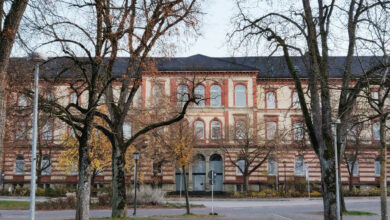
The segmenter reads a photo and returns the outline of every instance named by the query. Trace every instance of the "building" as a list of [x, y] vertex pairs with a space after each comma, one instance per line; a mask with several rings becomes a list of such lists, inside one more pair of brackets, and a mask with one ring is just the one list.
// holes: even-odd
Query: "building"
[[[158, 57], [156, 64], [157, 71], [144, 72], [142, 76], [142, 84], [138, 92], [137, 103], [140, 107], [149, 105], [154, 95], [160, 93], [175, 97], [182, 92], [189, 90], [183, 78], [195, 76], [204, 81], [195, 90], [206, 99], [196, 106], [191, 106], [186, 117], [202, 141], [197, 145], [195, 154], [196, 162], [188, 168], [189, 189], [193, 191], [210, 191], [210, 186], [207, 175], [212, 168], [217, 174], [214, 191], [242, 191], [243, 176], [240, 170], [229, 161], [240, 161], [238, 149], [231, 149], [229, 156], [217, 140], [228, 139], [225, 143], [234, 145], [235, 137], [239, 136], [239, 126], [249, 127], [251, 133], [258, 135], [257, 141], [265, 146], [271, 141], [278, 144], [278, 148], [272, 152], [264, 164], [251, 174], [249, 181], [251, 190], [257, 191], [264, 187], [280, 184], [286, 181], [296, 183], [305, 181], [305, 167], [308, 167], [310, 182], [320, 183], [320, 171], [319, 162], [305, 137], [304, 126], [299, 107], [297, 94], [282, 57], [258, 57], [214, 58], [200, 55], [190, 57], [166, 59]], [[8, 93], [8, 107], [7, 125], [1, 164], [5, 184], [14, 185], [29, 184], [30, 178], [29, 168], [31, 157], [29, 134], [30, 117], [21, 114], [18, 119], [9, 116], [10, 112], [29, 106], [28, 100], [21, 94]], [[380, 164], [378, 160], [379, 150], [379, 123], [368, 121], [357, 133], [356, 128], [350, 130], [347, 146], [358, 139], [361, 146], [353, 174], [353, 184], [357, 186], [379, 185]], [[53, 165], [42, 172], [41, 183], [47, 186], [54, 184], [64, 184], [71, 185], [77, 183], [77, 172], [68, 173], [56, 166], [56, 159], [62, 150], [60, 137], [65, 133], [69, 133], [71, 129], [57, 119], [48, 118], [42, 125], [41, 139], [49, 146], [43, 149], [42, 154], [43, 164], [52, 161]], [[181, 189], [180, 172], [170, 162], [160, 167], [160, 179], [165, 190], [170, 191], [177, 191]], [[57, 97], [63, 105], [71, 102], [84, 101], [82, 95], [79, 100], [70, 91], [66, 83], [58, 83], [48, 92], [43, 81], [41, 92], [46, 92], [48, 97]], [[343, 66], [344, 57], [332, 57], [330, 70], [332, 81], [335, 85], [340, 84], [342, 75], [339, 67]], [[152, 163], [145, 158], [140, 166], [144, 181], [149, 184], [152, 180]], [[106, 170], [103, 174], [96, 177], [96, 184], [105, 184], [111, 182], [111, 170]], [[341, 166], [342, 181], [346, 184], [350, 178], [344, 161]], [[296, 58], [301, 77], [305, 79], [305, 69], [303, 63]], [[120, 73], [125, 58], [120, 58], [115, 68], [116, 73]], [[125, 129], [129, 136], [133, 130], [129, 121]], [[367, 106], [363, 104], [359, 111], [367, 110]], [[368, 64], [371, 58], [367, 57], [363, 60]], [[333, 90], [333, 97], [337, 97], [337, 90]], [[357, 62], [354, 71], [359, 71]], [[338, 102], [334, 98], [333, 105]], [[347, 151], [354, 150], [348, 147]], [[239, 162], [241, 167], [244, 162]], [[129, 181], [132, 175], [128, 175]]]

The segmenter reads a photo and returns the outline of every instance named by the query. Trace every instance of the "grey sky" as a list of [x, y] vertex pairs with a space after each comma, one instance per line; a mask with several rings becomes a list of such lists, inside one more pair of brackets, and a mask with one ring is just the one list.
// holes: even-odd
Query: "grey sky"
[[197, 41], [193, 44], [189, 45], [185, 48], [183, 47], [178, 50], [176, 56], [190, 56], [196, 54], [201, 54], [214, 57], [232, 56], [226, 43], [226, 35], [231, 28], [230, 19], [233, 14], [234, 2], [233, 0], [204, 0], [204, 10], [206, 14], [203, 19], [203, 24], [201, 30], [202, 36], [198, 37]]

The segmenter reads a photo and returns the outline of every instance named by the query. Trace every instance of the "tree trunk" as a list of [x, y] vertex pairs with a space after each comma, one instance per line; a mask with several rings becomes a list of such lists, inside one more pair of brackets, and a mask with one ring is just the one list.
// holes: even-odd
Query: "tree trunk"
[[153, 175], [152, 188], [158, 188], [159, 184], [159, 179], [158, 172], [159, 174], [158, 168], [158, 164], [156, 163], [154, 164], [153, 165]]
[[387, 175], [386, 170], [387, 160], [386, 137], [386, 133], [385, 129], [386, 129], [385, 125], [386, 121], [386, 116], [385, 118], [382, 114], [380, 121], [380, 150], [381, 148], [380, 155], [380, 162], [381, 166], [380, 173], [380, 180], [381, 200], [381, 218], [382, 220], [386, 220], [388, 219], [387, 214]]
[[243, 174], [243, 190], [244, 192], [248, 192], [249, 190], [249, 174]]
[[321, 182], [323, 198], [324, 214], [324, 219], [329, 220], [333, 220], [337, 219], [337, 215], [336, 192], [336, 187], [335, 162], [333, 158], [334, 157], [329, 156], [328, 159], [323, 158], [325, 157], [320, 157], [321, 169]]
[[[9, 13], [4, 15], [0, 16], [5, 18], [3, 25], [2, 29], [0, 28], [0, 91], [0, 158], [3, 158], [2, 152], [3, 148], [4, 129], [5, 123], [6, 108], [5, 107], [5, 93], [7, 73], [8, 63], [9, 65], [9, 59], [18, 29], [21, 19], [22, 18], [28, 2], [28, 0], [17, 0], [12, 2], [11, 8], [9, 9]], [[2, 163], [0, 163], [0, 169], [2, 169]], [[2, 11], [5, 8], [1, 7]], [[2, 0], [2, 7], [4, 3]]]
[[[79, 169], [78, 182], [77, 201], [76, 216], [76, 220], [88, 220], [89, 218], [90, 191], [90, 181], [91, 171], [89, 153], [88, 138], [88, 134], [83, 134], [81, 138], [79, 149]], [[84, 133], [90, 133], [85, 131]]]
[[190, 212], [189, 196], [188, 193], [188, 186], [186, 178], [186, 172], [184, 164], [182, 167], [183, 180], [184, 184], [185, 195], [186, 203], [186, 214], [188, 214], [189, 216]]
[[349, 178], [349, 192], [352, 192], [353, 188], [353, 182], [352, 175], [350, 175]]
[[127, 211], [126, 205], [127, 203], [126, 195], [125, 180], [125, 151], [119, 145], [117, 139], [113, 147], [112, 156], [112, 194], [113, 192], [112, 199], [112, 217], [119, 218], [126, 217]]

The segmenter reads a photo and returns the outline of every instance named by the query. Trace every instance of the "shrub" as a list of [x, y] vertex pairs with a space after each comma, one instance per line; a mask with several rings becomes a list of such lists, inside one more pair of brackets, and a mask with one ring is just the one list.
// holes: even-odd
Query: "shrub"
[[103, 194], [98, 194], [98, 204], [99, 206], [103, 206], [110, 205], [111, 203], [111, 196], [107, 193], [101, 193]]
[[[154, 205], [161, 204], [164, 202], [164, 198], [165, 194], [161, 189], [153, 189], [152, 187], [147, 185], [148, 186], [142, 185], [137, 191], [137, 203], [140, 204]], [[129, 190], [127, 195], [127, 199], [129, 204], [132, 204], [134, 200], [134, 190]]]
[[61, 198], [56, 199], [52, 199], [48, 201], [42, 202], [38, 202], [36, 205], [37, 210], [50, 210], [69, 209], [75, 209], [76, 207], [76, 199], [74, 196], [70, 196], [65, 199]]

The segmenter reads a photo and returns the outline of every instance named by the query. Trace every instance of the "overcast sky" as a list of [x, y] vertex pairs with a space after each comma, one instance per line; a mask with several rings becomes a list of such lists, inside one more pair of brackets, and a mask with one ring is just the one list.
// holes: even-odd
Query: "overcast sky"
[[231, 16], [233, 15], [234, 7], [233, 0], [208, 0], [204, 1], [204, 9], [205, 13], [203, 20], [203, 24], [201, 30], [202, 37], [201, 35], [194, 44], [190, 45], [186, 48], [182, 48], [175, 56], [190, 56], [196, 54], [201, 54], [209, 56], [217, 57], [226, 56], [231, 56], [228, 46], [226, 44], [226, 35], [231, 28], [230, 23]]

